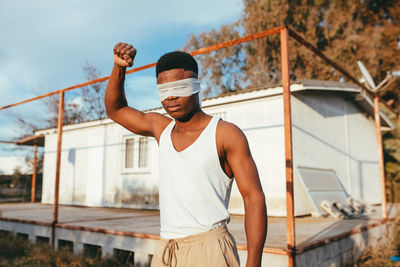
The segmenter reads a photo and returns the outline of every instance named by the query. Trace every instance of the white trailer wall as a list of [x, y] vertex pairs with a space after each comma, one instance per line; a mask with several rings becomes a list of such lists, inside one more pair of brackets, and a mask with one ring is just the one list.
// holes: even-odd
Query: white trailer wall
[[[299, 180], [296, 168], [300, 166], [324, 169], [333, 169], [348, 193], [357, 198], [361, 198], [371, 203], [380, 203], [380, 189], [378, 171], [376, 136], [373, 120], [365, 116], [359, 108], [343, 92], [306, 90], [294, 92], [292, 99], [295, 194], [295, 214], [300, 215], [312, 213], [312, 206]], [[124, 159], [124, 137], [132, 133], [108, 119], [74, 125], [64, 126], [61, 166], [60, 189], [60, 203], [94, 206], [143, 208], [158, 209], [158, 147], [155, 139], [149, 137], [149, 167], [143, 171], [127, 171], [122, 166]], [[210, 114], [216, 114], [240, 127], [248, 138], [250, 148], [258, 169], [268, 208], [268, 214], [274, 216], [286, 216], [286, 193], [283, 116], [283, 102], [280, 88], [274, 88], [209, 99], [203, 102], [204, 110]], [[39, 131], [45, 134], [46, 141], [45, 145], [42, 202], [53, 203], [57, 135], [55, 129]], [[231, 197], [230, 212], [243, 214], [244, 210], [241, 196], [235, 184]], [[157, 112], [163, 112], [160, 108]]]
[[[157, 146], [155, 140], [149, 138], [149, 171], [144, 173], [131, 173], [123, 171], [121, 163], [123, 145], [122, 136], [130, 134], [127, 130], [109, 120], [105, 120], [100, 124], [89, 124], [72, 127], [68, 126], [64, 127], [62, 145], [60, 186], [60, 204], [68, 204], [94, 206], [133, 207], [134, 208], [158, 208], [158, 160], [157, 153], [153, 153]], [[57, 134], [52, 130], [46, 134], [46, 143], [44, 157], [44, 167], [42, 203], [54, 203], [54, 189]]]
[[[380, 203], [380, 190], [376, 132], [373, 120], [362, 114], [360, 109], [344, 93], [336, 92], [308, 91], [295, 92], [292, 98], [294, 167], [295, 177], [295, 195], [305, 195], [299, 181], [298, 173], [296, 169], [299, 166], [324, 169], [331, 169], [335, 171], [337, 176], [347, 192], [353, 197], [362, 199], [372, 204]], [[296, 213], [297, 215], [310, 213], [310, 205], [303, 205], [302, 201], [295, 201]], [[295, 200], [299, 200], [296, 196]]]
[[[238, 103], [237, 102], [214, 107], [205, 108], [204, 110], [210, 114], [224, 112], [226, 117], [226, 120], [235, 124], [242, 129], [248, 140], [251, 152], [257, 166], [262, 186], [266, 197], [266, 201], [268, 208], [268, 214], [276, 216], [285, 216], [285, 194], [286, 190], [285, 175], [284, 139], [283, 118], [283, 106], [282, 97], [278, 95], [269, 97], [245, 101]], [[243, 201], [235, 183], [232, 192], [230, 206], [230, 212], [240, 214], [244, 214]]]

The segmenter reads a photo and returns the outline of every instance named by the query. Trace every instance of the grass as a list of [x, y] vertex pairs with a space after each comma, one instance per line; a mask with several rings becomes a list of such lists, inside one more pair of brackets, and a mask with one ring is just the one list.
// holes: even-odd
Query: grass
[[100, 259], [99, 257], [89, 258], [82, 255], [74, 255], [67, 247], [56, 251], [50, 248], [49, 244], [40, 244], [34, 245], [29, 241], [21, 237], [15, 236], [7, 232], [0, 231], [0, 266], [8, 267], [23, 266], [51, 267], [55, 266], [60, 267], [68, 266], [77, 267], [89, 267], [93, 266], [104, 267], [118, 266], [135, 267], [135, 265], [117, 254], [111, 258], [105, 259]]
[[400, 217], [398, 220], [389, 226], [388, 237], [388, 245], [383, 245], [379, 247], [368, 248], [361, 256], [359, 260], [356, 264], [349, 266], [366, 267], [378, 267], [382, 266], [383, 267], [400, 266], [400, 263], [393, 262], [390, 258], [392, 256], [400, 256]]

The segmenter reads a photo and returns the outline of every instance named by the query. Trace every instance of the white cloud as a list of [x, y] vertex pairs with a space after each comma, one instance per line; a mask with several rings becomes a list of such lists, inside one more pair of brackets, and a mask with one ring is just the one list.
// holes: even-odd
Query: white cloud
[[[182, 47], [188, 35], [219, 27], [220, 25], [237, 21], [242, 11], [242, 0], [206, 0], [198, 1], [176, 0], [130, 1], [126, 0], [100, 1], [89, 0], [85, 1], [60, 1], [44, 0], [36, 1], [24, 0], [12, 1], [0, 0], [0, 29], [1, 33], [0, 60], [0, 107], [44, 93], [77, 84], [85, 80], [82, 68], [86, 60], [98, 68], [102, 75], [109, 75], [112, 65], [112, 48], [117, 41], [132, 42], [138, 49], [135, 67], [153, 62], [163, 53]], [[127, 78], [127, 95], [129, 102], [141, 109], [160, 106], [155, 87], [154, 74], [142, 73], [132, 74], [132, 78]], [[11, 134], [9, 118], [2, 117], [0, 123], [0, 131], [4, 137]], [[39, 108], [32, 106], [20, 108], [20, 114], [35, 115]]]
[[[41, 84], [43, 93], [72, 85], [83, 81], [82, 67], [86, 59], [107, 75], [112, 61], [111, 53], [113, 45], [118, 41], [132, 42], [141, 48], [142, 54], [138, 55], [137, 63], [140, 65], [149, 63], [147, 58], [158, 58], [149, 56], [156, 50], [163, 50], [165, 38], [180, 37], [175, 40], [175, 49], [183, 46], [187, 35], [205, 28], [217, 27], [221, 24], [235, 21], [239, 16], [242, 8], [240, 0], [205, 1], [187, 1], [181, 0], [159, 1], [53, 1], [49, 0], [31, 1], [2, 1], [0, 12], [0, 24], [2, 34], [0, 52], [0, 72], [7, 77], [7, 88], [18, 89], [18, 93], [22, 95], [33, 96], [32, 88], [37, 88]], [[9, 94], [5, 94], [0, 101], [0, 106], [15, 100]], [[1, 79], [0, 86], [4, 85], [5, 79]]]

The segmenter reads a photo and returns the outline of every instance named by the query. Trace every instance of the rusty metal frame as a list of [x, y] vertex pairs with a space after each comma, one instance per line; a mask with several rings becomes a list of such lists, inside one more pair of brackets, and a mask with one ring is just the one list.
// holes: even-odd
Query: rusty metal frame
[[379, 165], [379, 171], [382, 199], [382, 216], [384, 219], [388, 219], [387, 210], [386, 189], [384, 165], [383, 147], [381, 131], [380, 110], [379, 103], [382, 102], [385, 106], [385, 107], [398, 116], [398, 112], [392, 108], [383, 101], [379, 101], [381, 100], [377, 93], [371, 90], [361, 83], [352, 75], [344, 68], [334, 61], [328, 57], [321, 51], [316, 47], [307, 41], [291, 28], [288, 28], [290, 37], [292, 37], [312, 52], [317, 56], [330, 65], [354, 83], [361, 87], [366, 93], [372, 95], [374, 100], [374, 117], [376, 129], [378, 157]]
[[[254, 34], [229, 41], [203, 48], [198, 49], [189, 53], [194, 56], [207, 53], [228, 47], [260, 38], [265, 37], [279, 33], [281, 29], [285, 28], [285, 26], [282, 26], [267, 30]], [[58, 90], [45, 94], [18, 102], [8, 105], [0, 107], [0, 111], [9, 108], [26, 103], [50, 96], [80, 88], [86, 86], [108, 80], [111, 76], [107, 76], [99, 78], [93, 80], [78, 84], [73, 86]], [[154, 67], [155, 68], [156, 62], [149, 64], [126, 71], [126, 74], [130, 74], [136, 72]]]
[[57, 127], [57, 134], [58, 132], [57, 141], [57, 149], [56, 164], [55, 183], [54, 202], [53, 215], [52, 230], [51, 241], [51, 245], [54, 249], [55, 245], [55, 228], [58, 221], [59, 194], [59, 186], [60, 174], [61, 160], [62, 138], [63, 129], [64, 109], [64, 91], [60, 91], [59, 94], [58, 120]]
[[379, 168], [379, 172], [381, 188], [382, 210], [382, 216], [384, 219], [388, 219], [387, 206], [386, 187], [385, 178], [384, 159], [382, 134], [381, 133], [381, 125], [379, 103], [379, 97], [375, 94], [374, 101], [374, 116], [376, 132], [378, 151]]
[[[379, 96], [361, 83], [345, 69], [325, 55], [316, 47], [307, 41], [292, 29], [286, 26], [282, 26], [215, 45], [203, 48], [190, 52], [193, 56], [207, 53], [242, 43], [280, 33], [281, 45], [282, 80], [283, 92], [284, 120], [285, 144], [286, 196], [287, 222], [287, 254], [289, 257], [289, 266], [295, 266], [296, 245], [295, 232], [294, 205], [293, 176], [293, 156], [292, 139], [291, 104], [289, 56], [289, 37], [293, 38], [338, 71], [365, 91], [374, 97], [374, 103], [375, 119], [377, 134], [381, 186], [382, 192], [383, 218], [387, 219], [387, 210], [382, 141], [379, 108]], [[59, 227], [58, 220], [58, 211], [59, 189], [61, 155], [64, 105], [64, 93], [68, 91], [108, 80], [111, 76], [107, 76], [55, 91], [42, 95], [5, 106], [0, 107], [1, 110], [57, 94], [59, 94], [59, 102], [57, 132], [58, 132], [55, 188], [54, 207], [52, 227], [52, 238], [51, 243], [54, 248], [55, 232], [55, 226]], [[129, 74], [154, 67], [157, 63], [153, 63], [129, 70], [125, 74]], [[398, 113], [383, 101], [382, 103], [391, 111], [398, 115]]]
[[[302, 37], [295, 31], [290, 27], [287, 27], [289, 32], [289, 36], [293, 38], [320, 58], [342, 74], [348, 79], [373, 96], [373, 97], [378, 96], [375, 92], [371, 90], [362, 83], [360, 82], [343, 67], [338, 64], [338, 63], [331, 59], [327, 56], [320, 50]], [[395, 114], [399, 115], [397, 110], [394, 109], [388, 105], [383, 101], [385, 107]]]
[[291, 102], [290, 81], [289, 52], [289, 35], [288, 30], [285, 26], [280, 32], [281, 47], [282, 83], [283, 90], [284, 124], [285, 155], [285, 164], [286, 186], [286, 222], [287, 244], [287, 248], [290, 252], [289, 257], [289, 266], [295, 266], [296, 244], [294, 210], [294, 197], [293, 174], [293, 157], [292, 134]]
[[37, 168], [37, 144], [34, 144], [34, 153], [33, 170], [32, 180], [31, 189], [31, 202], [35, 202], [36, 196], [36, 186]]

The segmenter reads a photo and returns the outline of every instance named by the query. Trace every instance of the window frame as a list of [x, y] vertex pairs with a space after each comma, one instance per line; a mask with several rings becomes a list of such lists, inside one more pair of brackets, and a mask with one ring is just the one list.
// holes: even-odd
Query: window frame
[[[151, 171], [150, 164], [151, 166], [150, 156], [150, 152], [151, 152], [149, 139], [148, 137], [131, 134], [127, 134], [122, 136], [121, 145], [121, 174], [144, 173], [150, 173]], [[146, 157], [145, 162], [147, 162], [147, 166], [143, 167], [139, 167], [140, 163], [139, 161], [140, 153], [140, 140], [145, 140], [146, 148]], [[127, 140], [133, 139], [132, 147], [134, 148], [132, 153], [133, 159], [132, 167], [125, 167], [127, 166], [126, 162], [127, 158]]]

